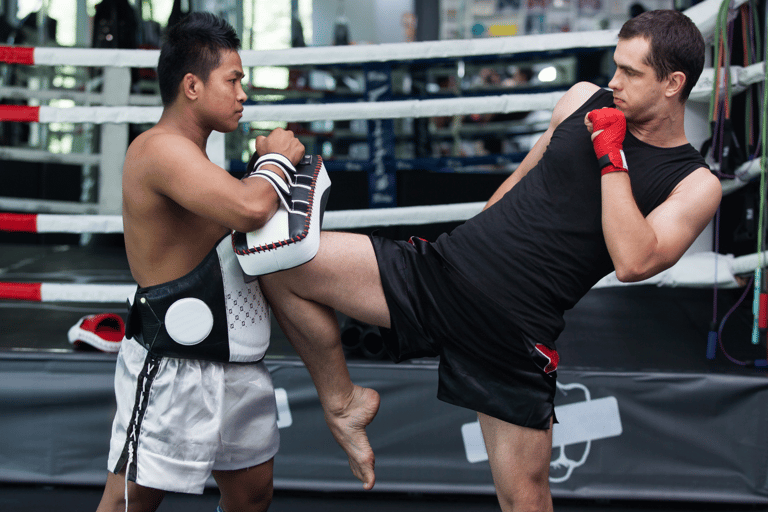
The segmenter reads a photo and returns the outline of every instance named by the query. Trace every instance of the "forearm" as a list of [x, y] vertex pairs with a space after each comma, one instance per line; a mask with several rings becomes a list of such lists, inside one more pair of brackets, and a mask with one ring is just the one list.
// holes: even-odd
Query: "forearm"
[[662, 269], [656, 253], [658, 242], [655, 231], [640, 211], [633, 196], [628, 174], [624, 172], [612, 172], [601, 177], [602, 203], [602, 223], [604, 238], [616, 272], [617, 277], [620, 281], [631, 282], [642, 280], [650, 277]]
[[265, 225], [277, 211], [280, 205], [280, 201], [274, 189], [266, 180], [258, 178], [247, 178], [236, 185], [237, 190], [215, 202], [217, 206], [211, 211], [211, 218], [230, 229], [245, 233], [259, 229]]
[[244, 194], [242, 199], [245, 203], [238, 209], [243, 215], [238, 224], [244, 229], [232, 228], [238, 231], [247, 232], [263, 227], [279, 209], [281, 202], [280, 194], [290, 194], [291, 180], [286, 176], [293, 170], [292, 163], [285, 160], [281, 163], [274, 163], [264, 162], [256, 167], [258, 157], [254, 156], [248, 164], [249, 170], [240, 183]]

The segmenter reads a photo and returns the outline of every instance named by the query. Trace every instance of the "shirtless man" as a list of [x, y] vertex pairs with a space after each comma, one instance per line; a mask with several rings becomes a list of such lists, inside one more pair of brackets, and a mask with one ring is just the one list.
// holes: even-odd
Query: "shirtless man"
[[[273, 458], [279, 446], [273, 385], [263, 360], [270, 338], [269, 310], [256, 279], [245, 279], [233, 252], [229, 235], [232, 229], [247, 232], [261, 227], [278, 210], [279, 200], [272, 186], [264, 179], [237, 180], [207, 159], [206, 142], [212, 131], [229, 132], [237, 129], [247, 97], [240, 83], [244, 75], [238, 51], [240, 42], [232, 26], [208, 13], [193, 13], [170, 29], [160, 54], [158, 73], [164, 110], [158, 123], [135, 139], [128, 149], [123, 170], [123, 216], [126, 250], [131, 271], [139, 287], [134, 299], [118, 359], [115, 382], [117, 408], [109, 454], [109, 472], [99, 511], [154, 511], [167, 491], [201, 494], [211, 473], [221, 492], [219, 511], [266, 511], [271, 501]], [[280, 153], [296, 164], [305, 150], [290, 131], [279, 130], [257, 140], [257, 153]]]
[[[614, 270], [621, 281], [641, 281], [670, 267], [683, 255], [713, 217], [721, 199], [721, 186], [684, 134], [685, 101], [703, 69], [705, 44], [699, 30], [685, 15], [671, 11], [650, 11], [627, 22], [620, 32], [614, 56], [617, 69], [607, 91], [587, 82], [574, 85], [554, 107], [551, 124], [514, 173], [495, 192], [483, 212], [432, 243], [414, 238], [410, 243], [360, 235], [324, 232], [317, 256], [305, 265], [259, 278], [280, 325], [309, 368], [322, 395], [350, 387], [346, 373], [335, 371], [344, 364], [335, 310], [381, 328], [387, 348], [395, 361], [422, 356], [440, 356], [437, 398], [478, 412], [500, 505], [504, 511], [552, 511], [549, 477], [558, 355], [554, 344], [564, 326], [563, 315], [602, 277]], [[353, 470], [369, 489], [374, 483], [373, 453], [362, 430], [378, 408], [378, 396], [357, 389], [350, 403], [357, 411], [357, 431], [349, 431]]]

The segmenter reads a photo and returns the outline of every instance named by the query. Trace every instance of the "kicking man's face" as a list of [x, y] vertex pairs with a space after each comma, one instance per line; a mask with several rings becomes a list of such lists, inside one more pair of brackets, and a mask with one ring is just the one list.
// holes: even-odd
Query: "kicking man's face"
[[644, 38], [620, 39], [614, 53], [614, 61], [617, 68], [615, 74], [607, 86], [613, 90], [614, 102], [616, 107], [624, 113], [628, 121], [643, 122], [656, 113], [654, 107], [659, 107], [664, 96], [664, 88], [666, 84], [666, 80], [659, 81], [654, 70], [647, 62], [646, 56], [650, 53], [650, 42]]

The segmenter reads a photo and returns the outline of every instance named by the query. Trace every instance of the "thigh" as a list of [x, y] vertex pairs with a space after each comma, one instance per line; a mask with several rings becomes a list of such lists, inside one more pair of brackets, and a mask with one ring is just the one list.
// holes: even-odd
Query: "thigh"
[[549, 429], [536, 429], [518, 426], [481, 413], [479, 418], [490, 462], [492, 473], [498, 496], [504, 510], [516, 507], [534, 505], [534, 510], [551, 510], [551, 498], [549, 488], [549, 466], [551, 458], [552, 434], [551, 422]]
[[273, 491], [273, 458], [266, 462], [252, 467], [238, 470], [222, 471], [213, 471], [212, 474], [217, 484], [221, 494], [221, 506], [224, 511], [257, 511], [266, 510], [271, 502]]
[[368, 236], [350, 233], [322, 232], [320, 245], [317, 256], [305, 264], [285, 271], [260, 277], [269, 298], [279, 298], [281, 291], [288, 290], [299, 297], [328, 306], [344, 314], [370, 324], [389, 327], [389, 312], [381, 283], [376, 256]]
[[224, 364], [224, 391], [221, 424], [219, 430], [219, 444], [212, 470], [237, 470], [261, 464], [275, 456], [279, 447], [279, 434], [277, 426], [277, 409], [274, 388], [270, 373], [263, 360], [257, 363], [241, 364]]

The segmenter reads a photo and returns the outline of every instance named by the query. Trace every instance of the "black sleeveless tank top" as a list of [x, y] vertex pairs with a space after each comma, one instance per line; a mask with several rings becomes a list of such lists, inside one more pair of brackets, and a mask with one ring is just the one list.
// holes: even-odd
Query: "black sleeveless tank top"
[[[586, 113], [594, 109], [613, 105], [611, 91], [600, 89], [556, 128], [541, 161], [515, 186], [495, 204], [434, 242], [435, 247], [444, 259], [496, 301], [516, 319], [522, 331], [537, 341], [552, 344], [564, 327], [563, 313], [574, 306], [596, 282], [614, 269], [604, 240], [601, 222], [601, 177], [589, 132], [583, 122]], [[673, 148], [654, 147], [639, 140], [627, 131], [624, 146], [634, 196], [641, 212], [646, 216], [667, 198], [677, 184], [692, 172], [707, 165], [699, 153], [689, 144]]]

